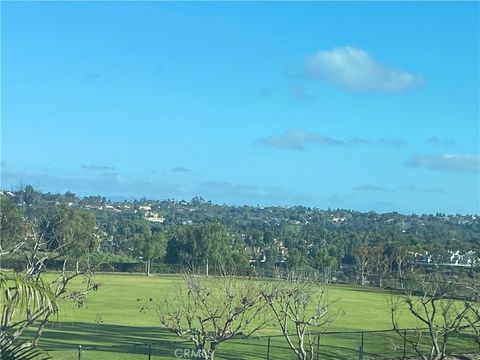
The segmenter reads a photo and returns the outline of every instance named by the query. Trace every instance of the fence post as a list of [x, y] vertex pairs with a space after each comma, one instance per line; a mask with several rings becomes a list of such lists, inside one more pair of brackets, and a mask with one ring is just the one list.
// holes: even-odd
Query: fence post
[[82, 346], [80, 345], [78, 345], [78, 355], [77, 359], [80, 360], [81, 360]]
[[148, 360], [151, 360], [151, 343], [148, 343]]
[[403, 360], [407, 359], [406, 358], [406, 340], [407, 330], [404, 330], [404, 334], [403, 349]]
[[317, 352], [316, 356], [316, 360], [319, 360], [319, 355], [320, 339], [320, 334], [316, 334], [318, 335], [317, 340], [317, 345], [316, 354]]
[[270, 344], [271, 338], [269, 335], [268, 339], [267, 348], [267, 360], [271, 359], [270, 358]]
[[359, 348], [359, 360], [363, 360], [364, 343], [364, 332], [361, 332], [361, 344]]

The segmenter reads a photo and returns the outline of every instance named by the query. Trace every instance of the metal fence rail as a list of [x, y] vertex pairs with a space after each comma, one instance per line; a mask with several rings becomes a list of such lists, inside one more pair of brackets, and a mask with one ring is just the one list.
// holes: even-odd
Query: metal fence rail
[[[365, 359], [408, 359], [415, 358], [415, 352], [411, 345], [391, 329], [390, 331], [338, 332], [321, 333], [314, 343], [314, 359], [318, 360]], [[190, 342], [181, 340], [176, 341], [170, 339], [151, 342], [123, 343], [107, 345], [76, 345], [64, 344], [46, 349], [51, 358], [57, 360], [94, 360], [98, 359], [139, 360], [196, 359], [202, 358], [200, 352], [194, 349]], [[239, 337], [221, 344], [215, 353], [215, 359], [230, 360], [252, 360], [256, 359], [275, 360], [292, 360], [297, 358], [281, 334], [258, 337]], [[452, 335], [447, 348], [448, 354], [458, 354], [479, 353], [480, 349], [474, 334], [463, 333]], [[412, 329], [405, 329], [403, 334], [413, 337], [416, 330]], [[420, 344], [424, 351], [428, 349], [428, 341], [424, 341]]]

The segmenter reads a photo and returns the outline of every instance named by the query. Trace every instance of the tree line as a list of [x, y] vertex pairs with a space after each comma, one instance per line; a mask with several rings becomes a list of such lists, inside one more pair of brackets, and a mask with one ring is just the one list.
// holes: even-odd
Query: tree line
[[[465, 264], [473, 265], [480, 256], [480, 220], [478, 216], [447, 215], [439, 213], [434, 215], [416, 215], [362, 213], [346, 210], [323, 210], [300, 207], [262, 207], [216, 205], [197, 197], [188, 202], [169, 200], [157, 201], [142, 199], [133, 201], [113, 202], [100, 196], [78, 197], [73, 193], [55, 194], [37, 192], [29, 185], [19, 190], [1, 194], [2, 218], [2, 249], [15, 244], [24, 234], [26, 223], [38, 223], [47, 238], [50, 247], [60, 246], [60, 253], [76, 259], [77, 267], [86, 256], [99, 262], [145, 262], [147, 274], [151, 262], [205, 267], [208, 263], [211, 268], [222, 266], [240, 273], [274, 273], [275, 269], [304, 269], [337, 271], [346, 269], [360, 284], [371, 283], [382, 287], [384, 278], [394, 276], [400, 278], [420, 263], [443, 264], [451, 260], [453, 252], [470, 256], [468, 262], [464, 259]], [[56, 238], [66, 239], [68, 247], [55, 243]], [[160, 221], [147, 221], [153, 213]]]

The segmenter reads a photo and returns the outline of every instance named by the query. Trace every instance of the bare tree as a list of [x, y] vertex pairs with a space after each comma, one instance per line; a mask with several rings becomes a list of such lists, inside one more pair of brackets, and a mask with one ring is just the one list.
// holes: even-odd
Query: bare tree
[[329, 306], [326, 288], [326, 281], [320, 277], [308, 278], [297, 278], [291, 278], [285, 281], [278, 281], [271, 284], [264, 291], [263, 295], [273, 314], [275, 322], [279, 327], [289, 346], [297, 356], [298, 360], [314, 359], [314, 348], [321, 331], [325, 331], [329, 324], [335, 319], [329, 312], [328, 307]]
[[[458, 334], [468, 329], [476, 326], [480, 323], [478, 302], [468, 296], [461, 300], [453, 298], [453, 284], [443, 276], [436, 274], [419, 278], [402, 296], [392, 295], [390, 300], [391, 310], [391, 319], [393, 328], [404, 340], [410, 344], [419, 357], [423, 360], [438, 360], [445, 359], [448, 343], [452, 334]], [[416, 320], [417, 326], [413, 332], [408, 334], [403, 331], [399, 323], [400, 316], [405, 311]], [[428, 343], [428, 351], [423, 350], [422, 344]]]
[[259, 282], [242, 280], [226, 275], [213, 278], [207, 278], [189, 273], [184, 275], [184, 286], [171, 298], [164, 300], [157, 308], [160, 323], [172, 332], [182, 338], [192, 341], [199, 356], [206, 360], [212, 360], [219, 345], [224, 342], [239, 336], [249, 336], [266, 326], [268, 322], [267, 313], [267, 307], [262, 297], [262, 286]]
[[372, 269], [375, 275], [376, 285], [379, 287], [383, 287], [383, 281], [384, 277], [388, 274], [389, 270], [389, 263], [388, 258], [385, 253], [385, 246], [381, 243], [370, 248], [369, 252], [371, 260], [372, 265]]
[[475, 305], [471, 307], [471, 310], [464, 319], [470, 326], [470, 330], [472, 330], [475, 335], [475, 339], [478, 346], [480, 347], [480, 320], [479, 322], [480, 316], [480, 280], [476, 279], [467, 284], [466, 288], [469, 293], [467, 294], [470, 296], [469, 300]]
[[397, 271], [397, 275], [399, 279], [401, 279], [403, 275], [405, 268], [406, 268], [409, 256], [409, 248], [408, 244], [402, 241], [399, 241], [395, 246], [393, 249], [392, 259]]
[[360, 279], [361, 286], [367, 284], [367, 278], [371, 265], [372, 260], [370, 255], [369, 247], [365, 244], [360, 244], [355, 246], [353, 250], [353, 254], [355, 258], [355, 271], [357, 275], [357, 279]]

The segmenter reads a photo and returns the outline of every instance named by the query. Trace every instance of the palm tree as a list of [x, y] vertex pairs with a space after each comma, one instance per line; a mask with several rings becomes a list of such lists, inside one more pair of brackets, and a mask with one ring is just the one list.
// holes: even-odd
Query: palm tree
[[40, 351], [29, 344], [27, 340], [21, 341], [16, 340], [14, 341], [9, 340], [5, 333], [0, 334], [0, 359], [5, 360], [29, 360], [33, 359], [38, 360], [46, 360], [51, 358], [45, 355]]
[[46, 316], [56, 312], [58, 308], [55, 294], [51, 291], [50, 287], [39, 278], [33, 279], [30, 277], [8, 272], [0, 272], [0, 294], [2, 309], [0, 328], [0, 339], [1, 359], [32, 359], [42, 354], [35, 348], [39, 335], [34, 338], [33, 342], [28, 340], [22, 341], [17, 340], [25, 330], [33, 325], [35, 321], [40, 320]]

